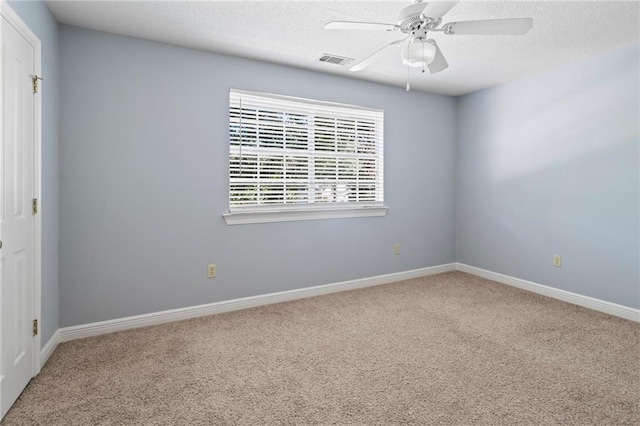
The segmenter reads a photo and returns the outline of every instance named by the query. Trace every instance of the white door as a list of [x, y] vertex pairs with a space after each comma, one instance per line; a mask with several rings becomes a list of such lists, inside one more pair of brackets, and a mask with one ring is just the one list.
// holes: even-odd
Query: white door
[[35, 49], [12, 25], [3, 14], [1, 23], [0, 68], [0, 237], [2, 244], [0, 251], [0, 402], [1, 417], [5, 415], [34, 374], [34, 339], [33, 335], [34, 303], [34, 219], [31, 201], [34, 197], [34, 168], [35, 116], [32, 77], [35, 73]]

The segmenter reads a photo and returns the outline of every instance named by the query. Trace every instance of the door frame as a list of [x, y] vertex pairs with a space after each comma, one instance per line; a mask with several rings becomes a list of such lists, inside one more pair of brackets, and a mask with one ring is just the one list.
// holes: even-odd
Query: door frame
[[[41, 338], [42, 332], [41, 309], [41, 291], [42, 271], [41, 267], [42, 255], [42, 219], [43, 207], [41, 190], [42, 144], [42, 80], [38, 93], [34, 95], [34, 161], [33, 165], [34, 179], [34, 193], [33, 197], [38, 199], [38, 213], [33, 215], [34, 225], [33, 282], [33, 318], [38, 320], [38, 332], [33, 338], [33, 378], [41, 371]], [[0, 15], [5, 18], [34, 49], [34, 67], [35, 75], [41, 76], [41, 41], [5, 0], [0, 0]]]

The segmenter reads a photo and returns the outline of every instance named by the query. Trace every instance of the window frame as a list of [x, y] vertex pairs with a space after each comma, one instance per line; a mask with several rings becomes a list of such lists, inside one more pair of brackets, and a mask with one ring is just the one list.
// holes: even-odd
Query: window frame
[[[384, 203], [384, 111], [378, 109], [278, 95], [234, 89], [229, 90], [229, 127], [228, 194], [229, 211], [222, 215], [228, 225], [306, 220], [385, 216], [388, 208]], [[264, 104], [274, 108], [273, 112], [279, 114], [307, 114], [311, 122], [304, 127], [310, 136], [307, 140], [307, 148], [300, 150], [300, 156], [311, 162], [324, 155], [335, 158], [336, 173], [339, 173], [339, 160], [349, 157], [357, 161], [371, 161], [372, 156], [376, 162], [376, 173], [373, 192], [366, 192], [366, 196], [374, 196], [375, 200], [357, 201], [340, 201], [292, 203], [254, 204], [244, 205], [232, 204], [233, 190], [232, 186], [234, 168], [233, 157], [238, 155], [238, 144], [233, 141], [232, 130], [234, 123], [233, 116], [240, 107], [240, 114], [244, 111], [242, 99], [252, 99], [256, 105]], [[371, 120], [374, 130], [374, 154], [361, 155], [338, 150], [337, 138], [335, 148], [324, 153], [315, 146], [319, 140], [314, 132], [318, 126], [316, 122], [318, 117], [339, 120]], [[307, 173], [305, 184], [309, 186], [305, 200], [314, 199], [312, 185], [320, 180], [315, 172], [313, 164], [308, 164], [305, 169]], [[248, 149], [257, 151], [273, 149], [275, 155], [283, 155], [283, 163], [288, 157], [282, 153], [287, 151], [283, 142], [282, 147], [266, 148], [258, 145]], [[255, 129], [258, 133], [260, 119], [256, 117]], [[240, 156], [244, 145], [240, 139]], [[257, 171], [263, 171], [260, 165], [255, 165]], [[336, 176], [335, 183], [340, 182], [340, 178]], [[258, 177], [255, 185], [260, 185]], [[286, 193], [281, 199], [286, 200]], [[367, 181], [365, 187], [372, 183]], [[355, 188], [361, 188], [358, 183]], [[355, 147], [362, 146], [355, 143]]]

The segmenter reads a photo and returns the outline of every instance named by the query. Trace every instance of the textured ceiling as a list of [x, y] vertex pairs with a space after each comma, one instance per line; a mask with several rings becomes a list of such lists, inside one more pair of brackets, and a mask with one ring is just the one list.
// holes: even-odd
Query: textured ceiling
[[[400, 86], [405, 86], [407, 79], [407, 68], [402, 66], [398, 48], [387, 49], [378, 62], [359, 72], [351, 72], [345, 67], [317, 61], [321, 54], [326, 53], [349, 57], [359, 61], [384, 45], [400, 38], [398, 33], [344, 30], [324, 30], [324, 23], [334, 20], [351, 20], [395, 23], [400, 10], [412, 3], [408, 1], [150, 1], [72, 1], [48, 0], [47, 4], [61, 23], [256, 59]], [[412, 89], [451, 95], [460, 95], [505, 82], [518, 77], [585, 57], [640, 43], [640, 2], [562, 1], [461, 1], [444, 18], [442, 22], [487, 19], [533, 17], [533, 29], [523, 36], [448, 36], [442, 33], [429, 33], [439, 44], [450, 67], [435, 75], [412, 69], [410, 76]]]

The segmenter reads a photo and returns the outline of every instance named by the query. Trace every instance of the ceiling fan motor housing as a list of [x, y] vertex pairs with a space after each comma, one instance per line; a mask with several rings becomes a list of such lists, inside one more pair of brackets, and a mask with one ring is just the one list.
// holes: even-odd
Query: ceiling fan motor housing
[[438, 26], [442, 19], [435, 19], [422, 16], [422, 13], [425, 7], [425, 3], [416, 3], [402, 9], [398, 17], [397, 25], [402, 33], [408, 33], [420, 27], [425, 27], [429, 30]]
[[425, 5], [420, 3], [417, 3], [412, 5], [408, 6], [401, 10], [398, 21], [398, 25], [403, 29], [412, 25], [413, 23], [421, 21], [421, 14], [424, 9]]

